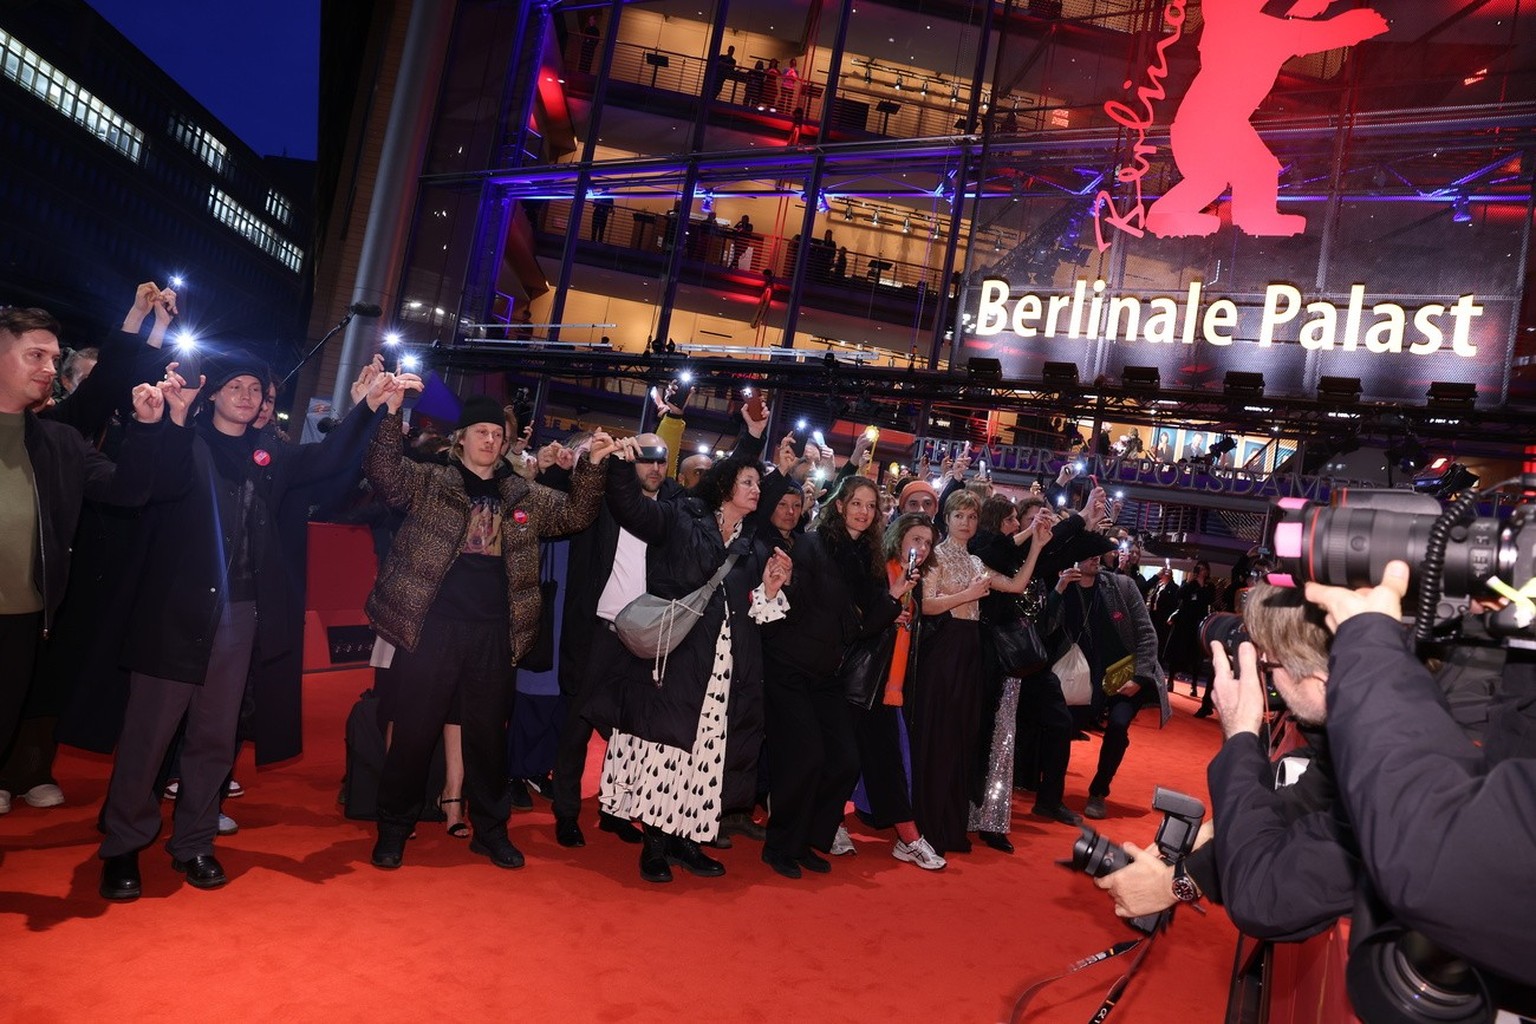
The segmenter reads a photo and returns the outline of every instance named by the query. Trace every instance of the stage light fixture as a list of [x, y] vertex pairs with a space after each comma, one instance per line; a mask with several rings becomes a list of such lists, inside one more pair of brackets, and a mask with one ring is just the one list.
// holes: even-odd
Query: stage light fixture
[[1446, 498], [1475, 487], [1481, 478], [1462, 464], [1448, 457], [1437, 457], [1422, 473], [1414, 477], [1413, 489], [1418, 492], [1430, 494], [1438, 498]]
[[1042, 366], [1042, 383], [1049, 389], [1075, 388], [1079, 382], [1079, 369], [1076, 363], [1047, 361]]
[[1470, 409], [1475, 405], [1477, 394], [1476, 383], [1458, 383], [1433, 381], [1426, 394], [1428, 407], [1442, 409]]
[[1218, 440], [1210, 445], [1209, 454], [1213, 462], [1225, 455], [1234, 451], [1237, 447], [1237, 440], [1230, 435], [1225, 434]]
[[1000, 360], [989, 357], [970, 357], [967, 362], [967, 373], [970, 378], [977, 380], [1000, 381], [1002, 377], [1002, 369]]
[[1352, 404], [1358, 402], [1362, 391], [1362, 382], [1360, 378], [1332, 376], [1323, 375], [1319, 378], [1317, 390], [1318, 401], [1334, 404]]
[[1122, 369], [1122, 384], [1129, 391], [1155, 392], [1160, 390], [1160, 372], [1157, 367], [1133, 366], [1128, 365]]
[[1258, 398], [1263, 396], [1265, 384], [1262, 373], [1231, 370], [1225, 374], [1223, 388], [1224, 394], [1229, 397], [1250, 398]]

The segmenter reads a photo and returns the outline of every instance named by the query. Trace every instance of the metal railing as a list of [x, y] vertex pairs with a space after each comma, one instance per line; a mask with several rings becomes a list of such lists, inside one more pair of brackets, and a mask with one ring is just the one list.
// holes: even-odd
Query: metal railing
[[[793, 268], [799, 243], [795, 238], [752, 232], [738, 232], [711, 219], [692, 218], [687, 234], [685, 261], [740, 272], [759, 274], [770, 271], [778, 282], [785, 282]], [[808, 280], [846, 288], [902, 290], [908, 288], [936, 290], [941, 286], [942, 268], [826, 245], [818, 240], [806, 257]], [[605, 245], [656, 254], [668, 252], [674, 235], [675, 213], [616, 204], [607, 208], [587, 203], [582, 238]], [[546, 234], [562, 234], [568, 227], [572, 205], [569, 201], [549, 201], [544, 207], [535, 228]]]

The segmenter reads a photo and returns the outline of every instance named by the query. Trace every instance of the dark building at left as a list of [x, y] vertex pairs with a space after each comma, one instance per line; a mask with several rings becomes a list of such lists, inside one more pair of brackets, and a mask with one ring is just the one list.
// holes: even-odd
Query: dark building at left
[[302, 352], [311, 286], [313, 164], [256, 153], [82, 0], [0, 4], [0, 239], [0, 304], [44, 306], [62, 320], [66, 345], [88, 345], [117, 322], [140, 281], [184, 279], [178, 327], [216, 348], [234, 346], [258, 353], [284, 373]]

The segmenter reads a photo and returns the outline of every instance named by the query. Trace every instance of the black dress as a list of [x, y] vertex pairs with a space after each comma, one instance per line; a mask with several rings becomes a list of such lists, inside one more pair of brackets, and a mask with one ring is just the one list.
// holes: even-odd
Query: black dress
[[[983, 696], [984, 669], [981, 652], [977, 602], [969, 602], [939, 616], [924, 616], [916, 673], [906, 704], [912, 757], [913, 812], [918, 829], [938, 853], [968, 852], [969, 778], [975, 764]], [[924, 587], [929, 600], [958, 593], [985, 572], [982, 562], [948, 539], [935, 549], [935, 563], [924, 577]]]

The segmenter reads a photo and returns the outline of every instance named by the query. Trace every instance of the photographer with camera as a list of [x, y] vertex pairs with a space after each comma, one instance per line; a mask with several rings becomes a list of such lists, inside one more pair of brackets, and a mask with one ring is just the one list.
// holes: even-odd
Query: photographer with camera
[[[1411, 577], [1407, 562], [1388, 561], [1379, 585], [1358, 590], [1307, 582], [1306, 598], [1323, 608], [1335, 635], [1330, 666], [1335, 683], [1328, 691], [1328, 730], [1340, 792], [1376, 891], [1402, 923], [1477, 965], [1527, 986], [1536, 985], [1536, 956], [1532, 956], [1531, 929], [1536, 917], [1536, 888], [1530, 877], [1530, 852], [1536, 848], [1536, 761], [1529, 738], [1519, 755], [1495, 762], [1479, 755], [1449, 712], [1436, 682], [1415, 657], [1400, 620]], [[1510, 690], [1530, 694], [1536, 681], [1536, 662], [1529, 651], [1511, 647], [1502, 680]], [[1528, 700], [1509, 717], [1522, 719], [1526, 737], [1536, 734]], [[1530, 612], [1530, 598], [1522, 591], [1515, 608]], [[1528, 631], [1531, 620], [1517, 616]]]
[[[1335, 788], [1324, 732], [1330, 637], [1319, 611], [1294, 590], [1259, 583], [1250, 594], [1242, 623], [1254, 641], [1238, 645], [1239, 670], [1235, 678], [1223, 642], [1213, 642], [1214, 692], [1225, 743], [1208, 768], [1215, 842], [1203, 842], [1181, 863], [1167, 864], [1152, 850], [1124, 844], [1132, 863], [1095, 883], [1112, 894], [1119, 917], [1140, 917], [1204, 895], [1223, 905], [1234, 923], [1250, 937], [1296, 941], [1323, 930], [1353, 908], [1359, 859]], [[1263, 728], [1267, 702], [1262, 671], [1266, 671], [1299, 727], [1305, 745], [1292, 750], [1278, 765], [1271, 762]], [[1229, 640], [1243, 639], [1238, 626]]]

